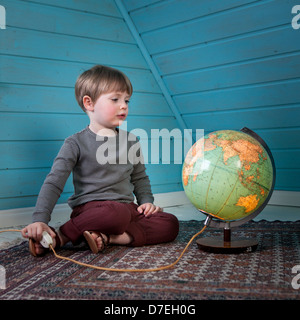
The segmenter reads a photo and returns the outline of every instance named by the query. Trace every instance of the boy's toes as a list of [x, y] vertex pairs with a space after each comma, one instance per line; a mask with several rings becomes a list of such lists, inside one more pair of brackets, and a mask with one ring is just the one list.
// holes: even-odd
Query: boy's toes
[[98, 250], [101, 251], [103, 250], [104, 246], [102, 238], [100, 235], [94, 232], [90, 232], [97, 245]]
[[96, 240], [97, 246], [100, 252], [101, 251], [105, 248], [104, 247], [103, 241], [101, 236], [98, 236]]

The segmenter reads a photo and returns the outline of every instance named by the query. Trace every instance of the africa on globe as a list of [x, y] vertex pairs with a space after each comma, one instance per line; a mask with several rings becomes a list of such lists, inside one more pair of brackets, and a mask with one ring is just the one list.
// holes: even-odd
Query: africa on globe
[[183, 165], [182, 176], [182, 180], [185, 193], [194, 206], [202, 212], [207, 214], [215, 218], [225, 221], [230, 221], [242, 219], [248, 216], [261, 207], [266, 200], [272, 188], [274, 169], [273, 165], [268, 153], [260, 142], [250, 135], [244, 132], [232, 130], [222, 130], [209, 133], [197, 141], [192, 147], [187, 154]]

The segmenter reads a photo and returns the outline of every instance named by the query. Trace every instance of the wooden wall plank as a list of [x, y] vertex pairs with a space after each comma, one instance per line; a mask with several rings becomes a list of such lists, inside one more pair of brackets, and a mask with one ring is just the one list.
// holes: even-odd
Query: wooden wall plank
[[[83, 114], [82, 110], [78, 105], [74, 93], [74, 88], [40, 87], [35, 85], [31, 86], [25, 85], [16, 85], [0, 83], [0, 112], [26, 112], [49, 113], [70, 113]], [[173, 116], [166, 101], [161, 93], [152, 93], [134, 92], [130, 100], [129, 109], [129, 115], [146, 115], [148, 114], [154, 116]]]
[[[289, 24], [284, 26], [273, 29], [269, 29], [253, 34], [248, 34], [232, 38], [191, 47], [156, 55], [153, 57], [162, 75], [184, 72], [232, 63], [236, 63], [242, 61], [264, 57], [269, 57], [281, 54], [300, 50], [300, 41], [291, 41], [291, 35], [293, 32]], [[280, 48], [278, 45], [278, 39], [281, 39]]]
[[[35, 85], [16, 85], [0, 83], [0, 112], [25, 112], [48, 113], [70, 113], [83, 114], [82, 110], [77, 103], [74, 92], [74, 88], [56, 87], [42, 87]], [[173, 116], [167, 103], [161, 93], [152, 93], [134, 92], [130, 100], [129, 109], [129, 115], [140, 115]]]
[[[84, 71], [92, 67], [94, 64], [79, 63], [71, 62], [49, 60], [10, 56], [1, 56], [1, 67], [0, 82], [3, 82], [15, 84], [22, 84], [63, 87], [74, 87], [77, 77]], [[111, 66], [113, 67], [117, 67], [127, 75], [132, 82], [133, 86], [136, 91], [155, 93], [161, 93], [159, 88], [153, 76], [149, 70], [135, 69], [131, 69], [118, 66]]]
[[135, 10], [142, 7], [157, 3], [157, 0], [128, 0], [124, 1], [124, 4], [129, 11]]
[[75, 98], [74, 87], [51, 87], [35, 85], [0, 83], [0, 112], [26, 112], [30, 113], [34, 112], [39, 113], [74, 113], [83, 114], [82, 110], [79, 106]]
[[272, 152], [276, 166], [279, 168], [283, 168], [292, 170], [295, 169], [299, 170], [300, 153], [300, 149], [283, 149], [279, 150], [273, 149], [273, 152]]
[[142, 34], [142, 38], [150, 53], [155, 54], [189, 46], [196, 45], [211, 41], [214, 41], [264, 29], [291, 23], [291, 9], [295, 3], [293, 0], [284, 0], [280, 1], [258, 1], [251, 6], [243, 6], [229, 11], [213, 14], [203, 18], [193, 20], [148, 32]]
[[42, 168], [50, 168], [59, 150], [63, 143], [63, 140], [59, 140], [55, 141], [0, 141], [0, 147], [2, 151], [2, 154], [0, 158], [0, 170], [15, 169], [20, 169], [27, 168], [25, 169]]
[[201, 0], [201, 7], [199, 4], [199, 0], [172, 0], [170, 1], [162, 1], [153, 3], [153, 5], [149, 5], [133, 11], [131, 15], [140, 33], [150, 32], [149, 31], [163, 28], [170, 25], [177, 24], [192, 20], [198, 18], [203, 17], [230, 9], [249, 3], [257, 2], [257, 0], [242, 0], [238, 1], [230, 0], [225, 1], [213, 0]]
[[242, 110], [238, 112], [234, 111], [214, 112], [184, 115], [184, 119], [191, 128], [203, 128], [207, 131], [211, 131], [220, 126], [223, 129], [238, 129], [245, 126], [253, 129], [254, 131], [258, 129], [289, 127], [296, 127], [299, 125], [300, 113], [300, 105], [297, 105], [289, 107], [281, 107], [273, 108], [271, 107]]
[[[3, 178], [0, 181], [0, 188], [1, 192], [0, 194], [0, 198], [23, 196], [27, 196], [38, 195], [43, 182], [49, 172], [49, 167], [44, 169], [40, 169], [6, 170], [2, 170], [1, 174]], [[70, 177], [67, 182], [64, 189], [65, 192], [73, 192], [72, 176]]]
[[32, 140], [36, 141], [57, 140], [61, 140], [66, 138], [76, 132], [80, 131], [88, 125], [89, 121], [88, 117], [84, 114], [80, 115], [74, 114], [35, 114], [33, 113], [29, 115], [25, 113], [24, 114], [18, 113], [5, 113], [1, 115], [1, 135], [0, 139], [3, 141], [9, 141], [14, 140], [21, 141]]
[[300, 147], [300, 138], [299, 140], [300, 132], [300, 128], [298, 127], [294, 127], [290, 128], [280, 128], [262, 129], [258, 129], [254, 131], [261, 136], [267, 143], [269, 147], [271, 150], [278, 149], [299, 149]]
[[[0, 122], [1, 132], [0, 141], [24, 141], [28, 140], [33, 141], [61, 140], [85, 128], [89, 123], [89, 117], [83, 113], [81, 114], [45, 114], [33, 113], [29, 116], [25, 113], [4, 113], [1, 115]], [[152, 129], [159, 129], [164, 128], [171, 130], [177, 127], [177, 123], [175, 117], [153, 117], [149, 122], [150, 116], [146, 118], [138, 116], [129, 116], [126, 125], [127, 130], [140, 129], [146, 132], [150, 135]], [[124, 124], [120, 127], [125, 129]]]
[[[73, 37], [63, 34], [57, 34], [51, 33], [46, 36], [44, 32], [32, 30], [13, 28], [7, 28], [3, 35], [1, 40], [6, 44], [0, 48], [0, 54], [13, 55], [20, 55], [28, 57], [79, 62], [95, 64], [99, 64], [110, 65], [118, 62], [118, 65], [128, 67], [147, 69], [148, 67], [144, 59], [137, 46], [134, 44], [106, 41], [80, 37]], [[80, 47], [78, 44], [80, 41]]]
[[123, 19], [104, 15], [93, 14], [83, 11], [70, 10], [31, 2], [26, 2], [18, 0], [4, 0], [0, 3], [6, 8], [7, 27], [14, 27], [37, 30], [45, 32], [63, 34], [73, 36], [77, 36], [128, 43], [135, 43]]
[[122, 18], [122, 17], [117, 8], [114, 2], [115, 1], [107, 0], [99, 0], [101, 1], [87, 0], [82, 1], [66, 0], [63, 1], [59, 0], [38, 0], [38, 3], [42, 4], [46, 4], [50, 6], [54, 6], [58, 7], [65, 8], [97, 14], [101, 14], [109, 16], [113, 16], [117, 17]]
[[228, 110], [235, 110], [260, 107], [292, 104], [300, 102], [300, 79], [291, 79], [293, 80], [274, 81], [265, 83], [227, 88], [202, 92], [197, 92], [189, 94], [185, 93], [181, 95], [176, 95], [174, 99], [182, 115], [197, 112], [221, 111]]
[[283, 170], [277, 169], [276, 184], [276, 188], [280, 190], [287, 190], [300, 191], [299, 183], [298, 182], [300, 178], [300, 171], [299, 169], [295, 170], [296, 169], [287, 170]]
[[199, 70], [191, 72], [177, 74], [164, 77], [165, 82], [173, 95], [178, 94], [216, 89], [237, 86], [259, 83], [274, 81], [297, 78], [300, 77], [300, 53], [297, 52], [277, 57], [262, 59], [258, 59], [253, 61]]
[[[1, 198], [0, 201], [0, 206], [1, 210], [12, 209], [19, 208], [34, 207], [36, 203], [36, 200], [37, 196], [35, 195], [33, 196], [25, 196], [9, 197]], [[57, 204], [62, 204], [66, 203], [68, 199], [73, 193], [62, 193], [60, 198], [58, 199]], [[28, 219], [28, 225], [33, 220], [29, 219]], [[70, 215], [71, 213], [71, 208], [70, 210]]]

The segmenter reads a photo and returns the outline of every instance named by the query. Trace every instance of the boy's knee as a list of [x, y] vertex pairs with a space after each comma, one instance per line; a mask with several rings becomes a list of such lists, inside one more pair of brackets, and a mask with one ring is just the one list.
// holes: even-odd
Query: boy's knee
[[178, 235], [179, 231], [179, 222], [176, 216], [173, 215], [169, 213], [162, 213], [161, 218], [161, 227], [163, 232], [165, 236], [165, 240], [164, 242], [174, 241]]
[[169, 233], [170, 241], [171, 241], [175, 240], [178, 235], [179, 231], [179, 222], [176, 216], [169, 214], [169, 230], [168, 235]]

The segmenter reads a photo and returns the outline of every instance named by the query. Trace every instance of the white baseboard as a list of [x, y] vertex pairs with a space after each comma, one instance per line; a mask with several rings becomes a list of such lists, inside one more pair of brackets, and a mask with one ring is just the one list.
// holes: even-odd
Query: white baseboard
[[274, 191], [270, 200], [269, 203], [271, 205], [285, 206], [300, 207], [300, 192], [296, 191], [286, 191], [274, 190]]
[[[21, 208], [5, 210], [0, 210], [0, 229], [7, 228], [14, 226], [22, 226], [31, 223], [31, 217], [35, 207], [28, 207], [26, 208]], [[184, 205], [190, 203], [183, 190], [178, 192], [162, 193], [154, 195], [155, 200], [155, 204], [156, 204], [163, 208]], [[299, 215], [300, 213], [300, 192], [288, 191], [281, 191], [275, 190], [269, 202], [269, 205], [284, 206], [299, 207]], [[66, 204], [59, 204], [55, 206], [52, 214], [52, 218], [50, 224], [54, 226], [61, 224], [68, 220], [70, 215], [71, 211], [70, 207]]]

